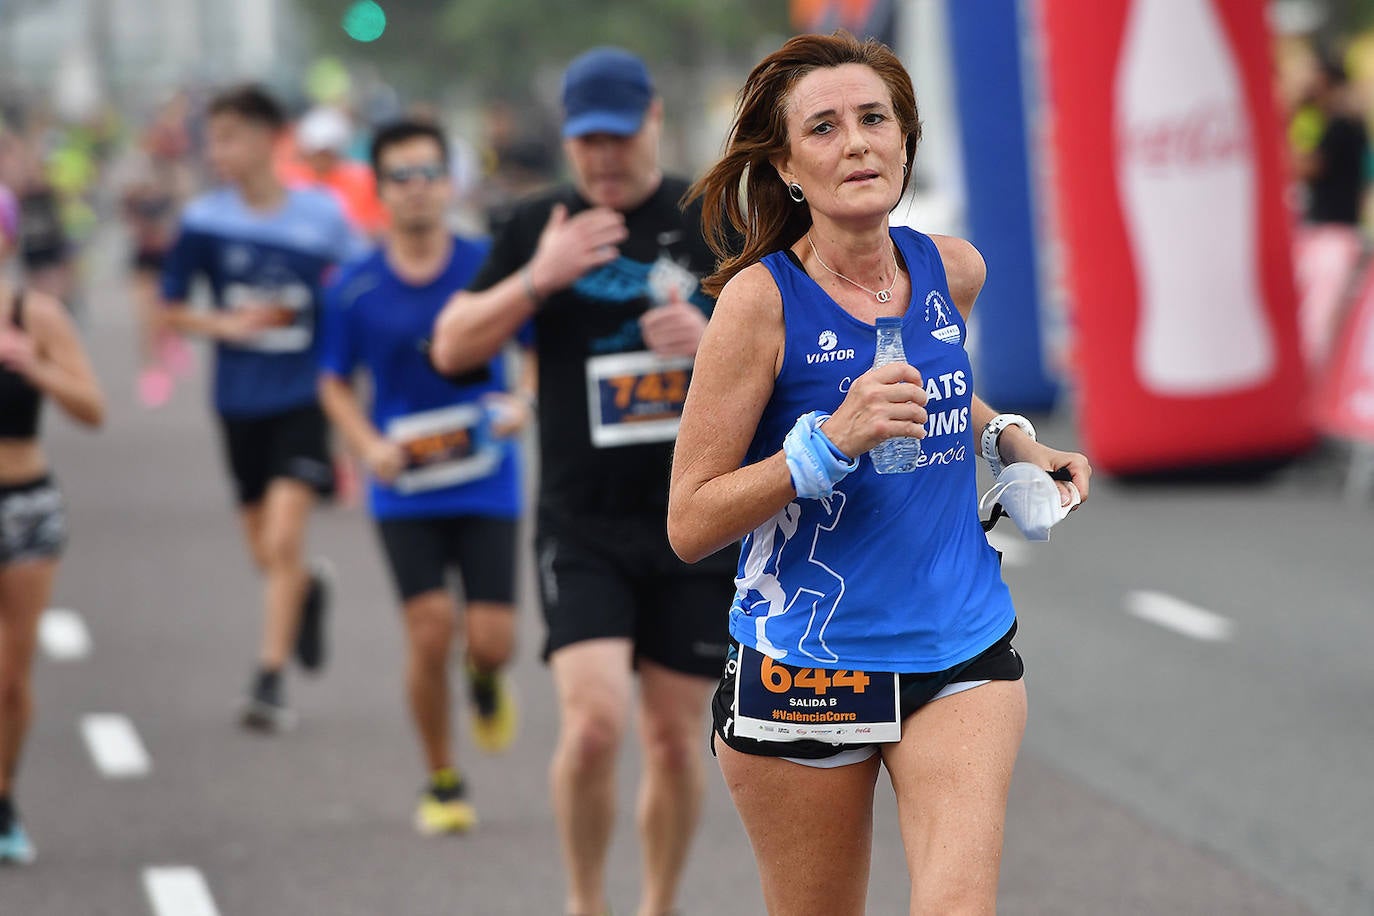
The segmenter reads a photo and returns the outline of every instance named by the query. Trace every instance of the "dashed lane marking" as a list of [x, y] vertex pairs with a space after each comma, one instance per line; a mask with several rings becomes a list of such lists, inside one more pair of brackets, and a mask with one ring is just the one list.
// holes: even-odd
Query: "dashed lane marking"
[[215, 904], [204, 876], [198, 869], [184, 866], [161, 866], [146, 868], [143, 873], [143, 882], [154, 916], [220, 916]]
[[1126, 608], [1129, 613], [1138, 618], [1166, 628], [1191, 638], [1203, 641], [1222, 642], [1231, 639], [1235, 628], [1234, 622], [1227, 618], [1162, 592], [1142, 590], [1129, 592], [1126, 597]]
[[81, 719], [81, 730], [89, 751], [98, 770], [107, 778], [116, 779], [144, 777], [151, 769], [151, 760], [131, 721], [126, 716], [115, 714], [88, 714]]
[[91, 637], [83, 619], [77, 611], [61, 608], [50, 608], [42, 614], [39, 624], [39, 640], [45, 655], [54, 660], [61, 661], [79, 660], [89, 656], [91, 649]]

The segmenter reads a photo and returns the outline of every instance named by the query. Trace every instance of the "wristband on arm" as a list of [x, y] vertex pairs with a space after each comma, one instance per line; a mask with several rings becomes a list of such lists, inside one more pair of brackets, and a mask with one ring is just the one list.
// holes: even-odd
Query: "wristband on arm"
[[1023, 430], [1032, 441], [1036, 441], [1036, 433], [1032, 424], [1024, 416], [1003, 413], [995, 416], [983, 431], [980, 441], [980, 449], [982, 456], [987, 461], [994, 476], [999, 475], [1004, 467], [998, 448], [998, 440], [1002, 432], [1008, 427], [1014, 425]]
[[544, 297], [540, 294], [533, 281], [531, 267], [527, 264], [519, 270], [519, 275], [523, 291], [536, 307], [542, 304]]
[[819, 427], [831, 415], [813, 411], [800, 417], [785, 437], [783, 450], [794, 487], [800, 498], [825, 498], [832, 495], [834, 486], [858, 466], [858, 460], [845, 457], [830, 441]]

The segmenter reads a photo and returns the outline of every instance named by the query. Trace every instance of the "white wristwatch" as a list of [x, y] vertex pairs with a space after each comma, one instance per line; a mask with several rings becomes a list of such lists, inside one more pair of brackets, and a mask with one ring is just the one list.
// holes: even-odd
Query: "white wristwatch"
[[994, 476], [999, 475], [1004, 467], [997, 445], [1001, 433], [1009, 426], [1015, 425], [1021, 429], [1034, 441], [1036, 437], [1035, 429], [1029, 420], [1020, 415], [1003, 413], [994, 417], [985, 428], [980, 439], [980, 450]]

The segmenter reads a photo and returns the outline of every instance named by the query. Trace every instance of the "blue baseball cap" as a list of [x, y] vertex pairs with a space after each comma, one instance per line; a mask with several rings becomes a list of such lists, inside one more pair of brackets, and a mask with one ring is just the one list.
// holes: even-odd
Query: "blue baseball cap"
[[626, 50], [613, 47], [598, 47], [584, 53], [572, 61], [563, 75], [562, 98], [564, 111], [563, 138], [572, 138], [598, 133], [629, 136], [638, 132], [654, 96], [654, 90], [647, 68], [641, 59]]

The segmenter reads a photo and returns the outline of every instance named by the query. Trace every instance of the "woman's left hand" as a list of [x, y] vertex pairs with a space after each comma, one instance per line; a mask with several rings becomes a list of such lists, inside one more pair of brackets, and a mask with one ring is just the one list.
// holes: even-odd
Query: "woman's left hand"
[[31, 335], [14, 328], [0, 328], [0, 365], [27, 379], [32, 379], [33, 373], [39, 359], [36, 346]]
[[[1060, 451], [1031, 439], [1018, 429], [1010, 428], [999, 437], [998, 450], [1005, 463], [1026, 462], [1050, 472], [1066, 470], [1071, 474], [1073, 486], [1077, 489], [1080, 499], [1080, 505], [1088, 499], [1092, 469], [1085, 455], [1075, 452]], [[1056, 481], [1061, 494], [1061, 505], [1069, 505], [1073, 497], [1064, 481]]]

